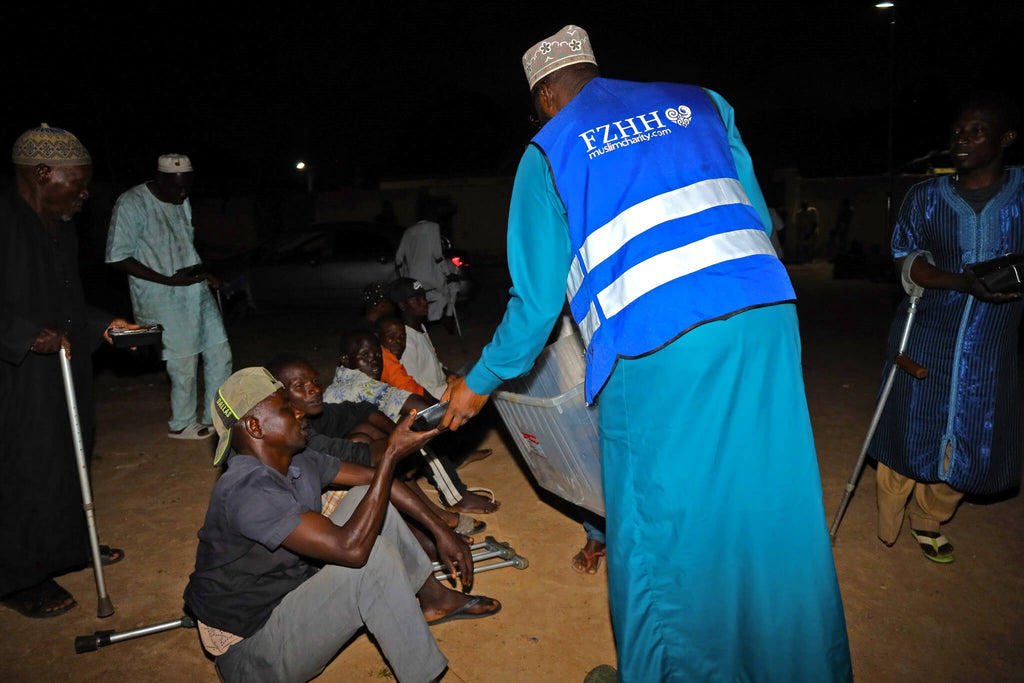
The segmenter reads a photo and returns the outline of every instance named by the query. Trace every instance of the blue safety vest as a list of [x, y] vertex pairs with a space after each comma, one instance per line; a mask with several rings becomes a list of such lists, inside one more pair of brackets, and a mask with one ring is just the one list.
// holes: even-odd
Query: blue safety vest
[[640, 83], [594, 78], [532, 140], [547, 156], [556, 189], [566, 207], [573, 255], [566, 295], [587, 346], [586, 399], [591, 403], [610, 376], [618, 357], [638, 357], [657, 350], [701, 323], [722, 319], [751, 308], [794, 300], [792, 285], [741, 183], [731, 154], [728, 133], [712, 100], [702, 88], [668, 83]]

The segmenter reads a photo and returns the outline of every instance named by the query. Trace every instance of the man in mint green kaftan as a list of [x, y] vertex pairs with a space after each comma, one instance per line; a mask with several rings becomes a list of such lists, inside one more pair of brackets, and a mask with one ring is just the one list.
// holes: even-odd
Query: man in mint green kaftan
[[[199, 401], [197, 385], [198, 359], [202, 356], [207, 395], [213, 392], [231, 375], [231, 353], [222, 320], [208, 285], [209, 276], [203, 271], [201, 261], [194, 247], [191, 205], [188, 199], [192, 178], [191, 161], [183, 155], [164, 155], [159, 158], [156, 179], [129, 189], [118, 198], [111, 218], [105, 261], [128, 273], [132, 304], [137, 321], [144, 325], [160, 323], [164, 329], [162, 354], [171, 382], [171, 416], [168, 435], [174, 438], [200, 439], [212, 436], [209, 398]], [[202, 413], [197, 421], [197, 406]]]
[[[476, 412], [503, 380], [528, 372], [565, 302], [567, 283], [572, 304], [586, 289], [586, 278], [599, 274], [602, 231], [630, 234], [620, 252], [673, 247], [624, 272], [581, 310], [573, 309], [588, 345], [588, 396], [598, 397], [611, 609], [621, 681], [844, 681], [852, 678], [844, 615], [822, 507], [820, 481], [802, 379], [799, 334], [791, 286], [766, 237], [771, 221], [728, 103], [714, 92], [669, 84], [635, 84], [598, 78], [585, 31], [570, 25], [523, 57], [542, 129], [521, 159], [511, 198], [507, 253], [514, 286], [504, 319], [473, 370], [449, 389], [451, 406], [443, 424], [456, 428]], [[600, 342], [616, 348], [702, 302], [683, 296], [664, 300], [623, 329], [615, 321], [691, 277], [712, 276], [703, 291], [730, 290], [753, 262], [765, 277], [746, 281], [751, 303], [670, 331], [666, 342], [631, 357], [616, 350], [606, 377], [596, 376], [601, 350], [592, 351], [605, 327], [624, 338]], [[703, 128], [717, 136], [714, 165], [729, 175], [663, 192], [658, 178], [672, 173], [676, 150], [655, 166], [641, 166], [615, 178], [596, 164], [580, 175], [575, 169], [596, 159], [625, 164], [632, 152], [657, 154], [659, 141], [708, 145], [708, 137], [683, 137]], [[652, 286], [616, 313], [608, 296], [626, 276], [638, 274]], [[621, 93], [640, 93], [654, 101], [636, 104], [640, 116], [626, 119], [612, 115], [625, 99]], [[646, 183], [658, 189], [637, 205], [620, 200], [632, 187]], [[665, 278], [664, 256], [682, 254], [687, 273]], [[573, 212], [583, 205], [588, 218], [607, 206], [614, 212], [588, 228]], [[704, 231], [710, 236], [677, 246], [672, 229]], [[595, 127], [582, 103], [595, 105], [615, 125]], [[702, 173], [701, 147], [682, 161], [686, 173]], [[627, 145], [603, 144], [621, 132], [641, 131]], [[657, 104], [658, 93], [685, 94], [691, 100]], [[579, 286], [578, 263], [589, 258], [591, 266]], [[716, 227], [719, 217], [730, 215], [743, 223]], [[769, 287], [781, 293], [765, 301], [756, 298]], [[575, 231], [581, 223], [588, 236], [579, 247]], [[721, 190], [699, 195], [709, 181]], [[547, 131], [570, 131], [553, 139]]]

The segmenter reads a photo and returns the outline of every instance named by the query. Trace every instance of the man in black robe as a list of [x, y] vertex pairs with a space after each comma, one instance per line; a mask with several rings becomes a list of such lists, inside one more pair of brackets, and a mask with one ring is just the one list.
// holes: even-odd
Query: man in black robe
[[[86, 452], [91, 450], [94, 428], [91, 353], [113, 327], [137, 327], [86, 305], [79, 275], [77, 238], [71, 220], [85, 202], [92, 166], [88, 152], [72, 133], [44, 125], [22, 134], [13, 146], [16, 186], [0, 193], [0, 469], [0, 602], [28, 617], [52, 617], [74, 608], [74, 598], [54, 581], [53, 576], [89, 562], [89, 543], [58, 352], [69, 352]], [[104, 562], [118, 561], [124, 552], [104, 547]]]

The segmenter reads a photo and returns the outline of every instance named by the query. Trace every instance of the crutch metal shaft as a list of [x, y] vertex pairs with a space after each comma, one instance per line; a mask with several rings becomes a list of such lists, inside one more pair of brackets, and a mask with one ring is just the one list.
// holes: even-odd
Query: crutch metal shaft
[[84, 510], [86, 517], [97, 592], [97, 616], [104, 619], [115, 612], [106, 589], [94, 514], [94, 508], [78, 409], [70, 361], [63, 348], [57, 352], [60, 362], [71, 429], [73, 439]]
[[179, 619], [126, 631], [117, 632], [110, 630], [98, 631], [89, 635], [75, 637], [75, 648], [76, 654], [95, 651], [100, 648], [121, 641], [149, 635], [178, 628], [192, 628], [196, 626], [195, 620], [188, 616], [184, 616]]
[[[481, 561], [495, 557], [501, 557], [507, 560], [515, 555], [515, 550], [510, 547], [508, 543], [498, 541], [491, 535], [485, 537], [485, 541], [476, 543], [470, 546], [470, 551], [486, 549], [484, 552], [471, 554], [474, 565]], [[444, 567], [441, 562], [433, 562], [432, 565], [434, 572], [443, 571]]]
[[[480, 562], [497, 557], [501, 557], [508, 560], [508, 556], [506, 552], [502, 550], [496, 550], [494, 551], [486, 551], [472, 554], [472, 560], [475, 566]], [[443, 571], [445, 568], [441, 562], [433, 562], [432, 565], [434, 572]]]
[[920, 299], [919, 294], [910, 298], [906, 321], [900, 339], [898, 352], [893, 361], [882, 390], [866, 436], [850, 478], [846, 485], [844, 495], [829, 530], [830, 541], [834, 544], [840, 524], [847, 508], [866, 460], [867, 452], [892, 388], [897, 370], [903, 369], [916, 378], [923, 379], [927, 374], [927, 370], [904, 355], [910, 332]]
[[[509, 559], [499, 562], [475, 566], [473, 575], [510, 566], [519, 569], [526, 569], [529, 565], [527, 558], [517, 555], [515, 555]], [[434, 576], [439, 580], [443, 580], [453, 578], [452, 576], [446, 573], [437, 572]]]

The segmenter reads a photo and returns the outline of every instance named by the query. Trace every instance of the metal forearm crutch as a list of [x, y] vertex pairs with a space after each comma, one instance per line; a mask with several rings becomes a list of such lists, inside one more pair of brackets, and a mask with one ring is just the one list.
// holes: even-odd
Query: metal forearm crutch
[[179, 619], [125, 631], [103, 630], [89, 635], [77, 636], [75, 640], [75, 650], [76, 654], [95, 651], [100, 648], [119, 642], [179, 628], [196, 628], [196, 621], [186, 614]]
[[[471, 545], [470, 550], [483, 550], [483, 552], [471, 554], [474, 565], [474, 574], [510, 566], [521, 570], [528, 568], [529, 562], [526, 558], [521, 556], [506, 542], [500, 542], [491, 536], [487, 536], [484, 542]], [[435, 573], [434, 577], [439, 580], [454, 578], [446, 570], [440, 562], [434, 562], [432, 566]], [[480, 562], [495, 558], [502, 558], [500, 562], [481, 565]]]
[[902, 269], [901, 278], [904, 289], [910, 298], [907, 316], [900, 340], [898, 350], [884, 384], [864, 442], [850, 478], [846, 485], [845, 492], [829, 531], [830, 540], [834, 545], [839, 526], [854, 491], [865, 462], [868, 449], [891, 390], [898, 369], [902, 369], [917, 379], [924, 379], [927, 375], [928, 370], [903, 354], [909, 341], [909, 335], [917, 310], [918, 304], [924, 292], [924, 288], [912, 281], [910, 277], [910, 269], [916, 259], [923, 256], [929, 264], [934, 265], [934, 260], [929, 251], [915, 251], [905, 258]]
[[94, 508], [77, 403], [70, 361], [62, 347], [57, 353], [60, 359], [71, 430], [74, 443], [76, 459], [84, 509], [87, 522], [98, 599], [97, 608], [97, 616], [104, 619], [115, 612], [106, 590], [94, 515]]

